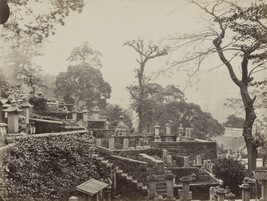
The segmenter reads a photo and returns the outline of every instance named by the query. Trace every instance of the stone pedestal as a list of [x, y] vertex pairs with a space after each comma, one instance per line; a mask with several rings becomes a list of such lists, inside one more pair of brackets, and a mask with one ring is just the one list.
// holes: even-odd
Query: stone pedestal
[[123, 141], [123, 149], [128, 149], [129, 147], [129, 138], [124, 138]]
[[224, 201], [225, 197], [225, 189], [221, 188], [220, 188], [216, 190], [216, 192], [218, 196], [218, 201]]
[[114, 150], [115, 139], [114, 136], [110, 136], [112, 137], [109, 139], [109, 148], [110, 150]]
[[191, 201], [192, 199], [192, 192], [189, 191], [189, 182], [192, 180], [188, 177], [182, 177], [181, 180], [183, 184], [182, 192], [181, 190], [180, 192], [180, 201]]
[[243, 183], [240, 187], [242, 190], [242, 201], [250, 201], [250, 185], [246, 183]]
[[148, 191], [148, 196], [151, 197], [155, 197], [156, 195], [156, 189], [157, 177], [155, 175], [151, 175], [149, 176], [148, 177], [149, 186]]
[[166, 174], [165, 178], [166, 176], [167, 190], [167, 196], [170, 198], [174, 198], [174, 179], [173, 181], [174, 175], [171, 173], [166, 173]]

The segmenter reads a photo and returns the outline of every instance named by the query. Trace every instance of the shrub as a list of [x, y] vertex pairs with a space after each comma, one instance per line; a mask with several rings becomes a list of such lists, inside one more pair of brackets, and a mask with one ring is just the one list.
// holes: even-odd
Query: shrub
[[232, 158], [220, 158], [215, 161], [214, 173], [216, 177], [224, 181], [224, 186], [228, 186], [232, 191], [233, 193], [238, 194], [240, 191], [239, 185], [241, 184], [245, 176], [245, 166], [243, 165], [238, 161]]
[[32, 97], [29, 99], [29, 103], [33, 105], [33, 109], [37, 112], [42, 112], [47, 110], [47, 100], [45, 98], [41, 97]]

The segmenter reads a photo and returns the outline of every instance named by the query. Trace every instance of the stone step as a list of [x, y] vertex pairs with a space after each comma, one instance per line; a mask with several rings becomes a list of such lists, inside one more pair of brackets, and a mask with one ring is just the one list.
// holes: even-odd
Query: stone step
[[118, 168], [117, 173], [122, 174], [123, 172], [123, 170], [119, 169]]
[[148, 189], [147, 186], [142, 186], [142, 190], [147, 190]]
[[137, 186], [141, 188], [143, 185], [143, 183], [139, 182], [138, 181]]
[[127, 177], [129, 175], [126, 173], [122, 173], [122, 177]]
[[127, 180], [132, 180], [133, 178], [133, 177], [128, 175], [127, 178]]
[[132, 180], [133, 183], [137, 184], [139, 182], [136, 180]]

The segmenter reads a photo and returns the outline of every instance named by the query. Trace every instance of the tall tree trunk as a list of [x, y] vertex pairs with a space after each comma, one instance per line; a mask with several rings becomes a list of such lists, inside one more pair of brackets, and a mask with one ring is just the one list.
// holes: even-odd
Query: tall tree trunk
[[138, 113], [139, 121], [138, 126], [138, 130], [139, 134], [142, 134], [144, 127], [144, 106], [143, 108], [144, 104], [144, 85], [143, 76], [143, 72], [138, 75], [139, 77], [139, 100]]
[[240, 90], [245, 109], [245, 121], [243, 127], [243, 136], [246, 144], [248, 155], [248, 175], [251, 176], [252, 172], [252, 171], [256, 169], [257, 147], [254, 142], [254, 138], [252, 132], [253, 124], [256, 118], [256, 116], [253, 104], [254, 103], [254, 99], [251, 99], [248, 93], [248, 90], [247, 85], [241, 85], [240, 88]]

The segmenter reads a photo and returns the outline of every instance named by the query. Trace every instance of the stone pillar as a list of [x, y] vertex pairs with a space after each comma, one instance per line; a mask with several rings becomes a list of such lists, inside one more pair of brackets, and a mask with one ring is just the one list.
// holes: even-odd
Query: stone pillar
[[111, 185], [109, 185], [104, 189], [105, 199], [107, 201], [111, 201]]
[[6, 129], [7, 125], [8, 124], [2, 123], [0, 123], [0, 147], [5, 145], [5, 137], [7, 133]]
[[[262, 198], [261, 196], [260, 201], [266, 201], [267, 199], [267, 180], [262, 180]], [[267, 179], [266, 177], [265, 179]]]
[[162, 149], [163, 152], [162, 157], [164, 162], [167, 163], [167, 159], [168, 151], [166, 149]]
[[25, 123], [28, 124], [29, 124], [30, 110], [30, 108], [33, 106], [31, 104], [27, 103], [26, 104], [22, 104], [21, 107], [23, 111], [23, 114], [25, 118]]
[[78, 201], [78, 197], [74, 196], [72, 196], [67, 200], [70, 201]]
[[166, 135], [171, 135], [171, 125], [172, 124], [168, 123], [166, 125]]
[[184, 158], [184, 167], [189, 167], [189, 158], [190, 157], [186, 156]]
[[185, 132], [185, 138], [188, 139], [189, 139], [190, 128], [186, 127]]
[[129, 138], [124, 138], [123, 141], [123, 149], [128, 149], [129, 147]]
[[181, 123], [178, 129], [178, 137], [176, 139], [177, 143], [178, 142], [182, 141], [183, 135], [184, 130], [182, 125]]
[[102, 139], [101, 138], [97, 138], [96, 141], [96, 147], [101, 147], [102, 143]]
[[225, 189], [221, 188], [218, 188], [216, 191], [218, 196], [218, 201], [224, 201], [225, 195]]
[[155, 175], [151, 175], [149, 176], [148, 177], [149, 186], [148, 191], [148, 196], [151, 197], [155, 197], [156, 195], [156, 189], [157, 177]]
[[159, 123], [157, 123], [154, 128], [155, 128], [155, 131], [154, 142], [161, 142], [161, 139], [159, 133], [160, 126], [157, 124]]
[[82, 110], [83, 118], [83, 122], [88, 122], [88, 111], [85, 107], [83, 111]]
[[166, 173], [166, 177], [167, 189], [167, 196], [171, 198], [175, 197], [174, 196], [174, 175], [170, 172], [171, 173]]
[[167, 155], [167, 164], [168, 166], [172, 166], [172, 156], [171, 155]]
[[197, 163], [195, 164], [198, 166], [202, 166], [202, 162], [201, 157], [200, 155], [197, 155], [196, 160]]
[[193, 139], [193, 128], [189, 128], [189, 139]]
[[190, 183], [190, 178], [185, 176], [186, 177], [182, 177], [181, 180], [183, 184], [182, 190], [180, 194], [180, 201], [190, 201], [192, 198], [192, 192], [189, 191], [189, 186], [190, 188], [189, 181]]
[[9, 109], [3, 110], [8, 113], [8, 133], [13, 133], [11, 134], [18, 133], [19, 131], [19, 127], [18, 116], [19, 112], [22, 112], [22, 110], [20, 110], [16, 107], [14, 107], [10, 106], [12, 107], [7, 108]]
[[250, 185], [246, 183], [243, 183], [240, 187], [242, 190], [242, 201], [250, 201]]
[[113, 135], [109, 138], [109, 148], [110, 150], [114, 150], [115, 139]]
[[72, 112], [72, 120], [76, 122], [77, 120], [77, 111], [75, 110], [73, 111]]

